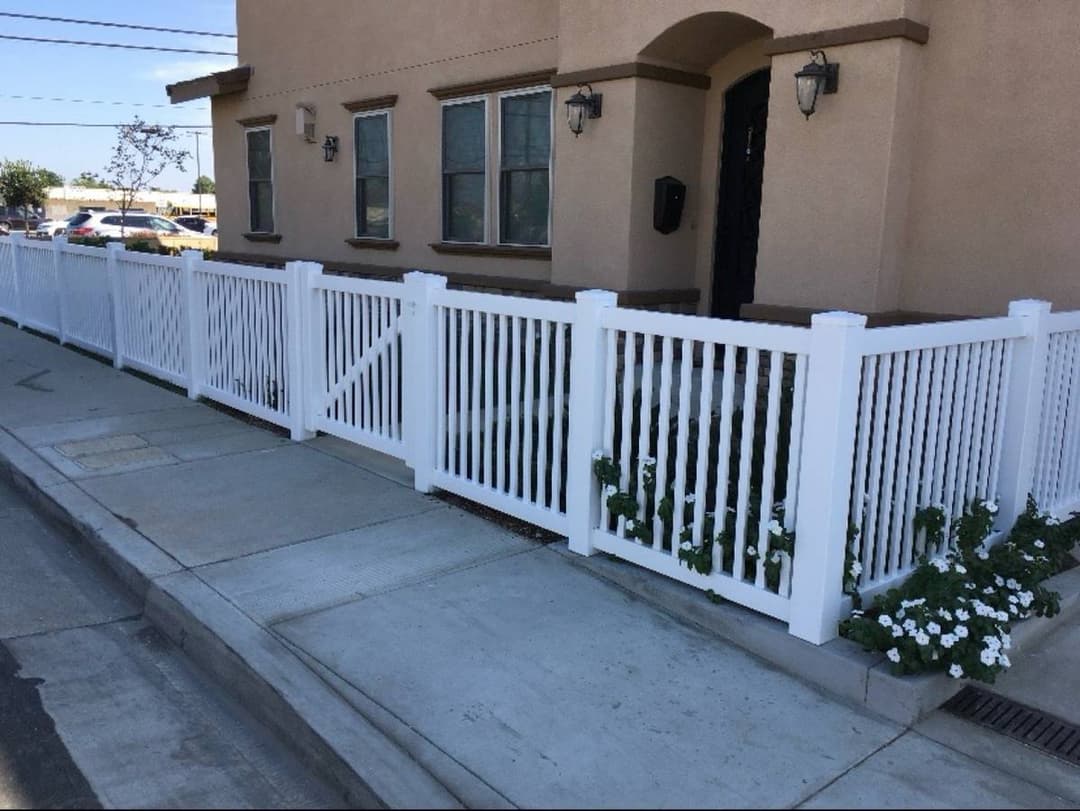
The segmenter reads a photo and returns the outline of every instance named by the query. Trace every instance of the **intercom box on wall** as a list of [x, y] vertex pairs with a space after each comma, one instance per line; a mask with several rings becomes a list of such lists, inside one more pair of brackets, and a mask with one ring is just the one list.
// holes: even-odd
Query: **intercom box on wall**
[[655, 179], [654, 202], [654, 228], [664, 234], [674, 232], [679, 226], [686, 193], [686, 185], [672, 176], [665, 176]]

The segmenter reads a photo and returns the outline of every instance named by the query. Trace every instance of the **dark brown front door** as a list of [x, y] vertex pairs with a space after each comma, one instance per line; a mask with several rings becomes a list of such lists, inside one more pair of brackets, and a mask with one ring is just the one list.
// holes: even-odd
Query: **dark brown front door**
[[769, 68], [750, 75], [731, 87], [726, 93], [714, 254], [712, 312], [713, 317], [738, 318], [740, 305], [753, 301], [758, 242], [770, 75]]

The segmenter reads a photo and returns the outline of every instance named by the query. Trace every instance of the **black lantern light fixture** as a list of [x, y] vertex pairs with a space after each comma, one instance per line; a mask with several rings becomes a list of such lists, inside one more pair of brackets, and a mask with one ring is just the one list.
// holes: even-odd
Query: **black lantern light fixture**
[[[566, 100], [567, 112], [567, 120], [570, 130], [577, 136], [583, 131], [585, 118], [595, 119], [601, 117], [602, 103], [602, 94], [592, 92], [591, 85], [579, 85], [576, 93]], [[587, 95], [583, 93], [583, 89], [587, 89]]]
[[335, 158], [336, 154], [338, 151], [338, 137], [336, 136], [327, 135], [322, 145], [325, 162], [332, 162]]
[[829, 94], [837, 92], [839, 66], [835, 63], [829, 63], [823, 51], [815, 50], [810, 52], [811, 61], [795, 74], [797, 102], [800, 110], [808, 119], [815, 111], [817, 99], [820, 94]]

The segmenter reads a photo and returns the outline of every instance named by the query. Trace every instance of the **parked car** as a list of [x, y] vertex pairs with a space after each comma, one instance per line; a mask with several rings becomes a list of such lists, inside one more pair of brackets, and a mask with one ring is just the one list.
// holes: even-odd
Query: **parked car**
[[31, 209], [24, 212], [23, 208], [14, 206], [0, 206], [0, 227], [5, 227], [8, 231], [35, 230], [41, 221], [45, 219], [43, 212]]
[[67, 232], [70, 237], [101, 237], [111, 240], [123, 239], [129, 243], [134, 240], [144, 240], [157, 245], [175, 248], [187, 248], [217, 250], [217, 237], [190, 230], [163, 216], [128, 212], [125, 216], [118, 211], [87, 211], [88, 218], [77, 226], [69, 228]]
[[5, 222], [0, 222], [0, 235], [6, 235], [10, 234], [10, 226]]
[[76, 226], [89, 219], [89, 212], [78, 212], [62, 219], [52, 219], [44, 221], [37, 226], [36, 233], [38, 237], [50, 237], [65, 234], [68, 228]]
[[173, 217], [173, 221], [188, 229], [208, 235], [216, 236], [218, 234], [216, 220], [209, 219], [204, 217], [191, 215]]

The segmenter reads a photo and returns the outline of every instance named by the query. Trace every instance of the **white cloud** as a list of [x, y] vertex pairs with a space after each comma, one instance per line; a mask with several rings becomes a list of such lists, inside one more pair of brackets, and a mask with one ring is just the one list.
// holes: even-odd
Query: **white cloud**
[[216, 72], [236, 67], [236, 59], [219, 59], [217, 60], [185, 60], [172, 62], [159, 65], [148, 71], [141, 74], [141, 78], [160, 82], [171, 83], [195, 78]]

